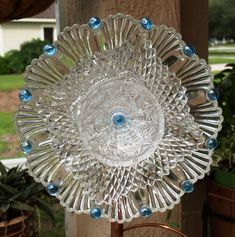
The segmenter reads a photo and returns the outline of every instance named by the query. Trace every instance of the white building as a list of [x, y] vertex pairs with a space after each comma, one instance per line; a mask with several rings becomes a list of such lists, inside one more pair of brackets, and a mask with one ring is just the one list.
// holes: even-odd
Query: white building
[[21, 44], [27, 41], [38, 38], [42, 40], [46, 39], [50, 42], [53, 42], [56, 38], [56, 27], [55, 10], [55, 6], [53, 3], [50, 7], [43, 12], [39, 14], [29, 18], [25, 18], [18, 20], [13, 21], [0, 24], [0, 56], [3, 56], [7, 51], [15, 49], [19, 49]]

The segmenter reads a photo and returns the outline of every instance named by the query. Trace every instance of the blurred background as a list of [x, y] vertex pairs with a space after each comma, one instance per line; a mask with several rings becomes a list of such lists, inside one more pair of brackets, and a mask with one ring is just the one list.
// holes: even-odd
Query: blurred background
[[[24, 87], [23, 74], [26, 66], [30, 64], [33, 59], [38, 57], [42, 52], [42, 48], [46, 43], [51, 43], [56, 39], [59, 27], [56, 18], [56, 8], [58, 12], [58, 7], [55, 2], [51, 1], [52, 5], [46, 6], [46, 10], [29, 17], [21, 17], [21, 19], [8, 21], [6, 20], [0, 24], [0, 160], [14, 163], [19, 164], [19, 158], [25, 157], [19, 147], [19, 141], [14, 122], [14, 116], [19, 102], [18, 97], [18, 90]], [[235, 0], [209, 0], [208, 17], [208, 31], [209, 35], [208, 40], [208, 62], [211, 66], [212, 72], [215, 76], [215, 84], [219, 86], [221, 82], [228, 74], [234, 78], [235, 48]], [[43, 216], [43, 227], [41, 231], [41, 236], [58, 237], [65, 236], [64, 217], [63, 209], [55, 204], [54, 209], [57, 214], [57, 225], [55, 229], [52, 224], [48, 224], [48, 218]], [[233, 157], [230, 161], [229, 170], [234, 172], [234, 146], [235, 140], [225, 140], [223, 145], [215, 158], [215, 167], [225, 167], [227, 161], [221, 163], [221, 156], [229, 156]], [[230, 129], [228, 133], [224, 132], [223, 140], [227, 135], [234, 137], [234, 129]], [[231, 123], [231, 118], [234, 117], [234, 111], [229, 111], [227, 123]], [[175, 221], [170, 223], [173, 227], [180, 228], [182, 224]], [[231, 98], [231, 96], [235, 91], [235, 86], [229, 95], [230, 103], [235, 97]], [[234, 71], [223, 71], [225, 68]], [[0, 11], [1, 15], [4, 11], [3, 7]], [[199, 38], [201, 32], [196, 32]], [[92, 16], [88, 11], [87, 15]], [[21, 159], [20, 162], [25, 162]]]
[[215, 73], [223, 69], [224, 69], [225, 64], [230, 63], [235, 63], [235, 0], [209, 0], [209, 45], [208, 43], [209, 49], [209, 64], [212, 65], [213, 72]]

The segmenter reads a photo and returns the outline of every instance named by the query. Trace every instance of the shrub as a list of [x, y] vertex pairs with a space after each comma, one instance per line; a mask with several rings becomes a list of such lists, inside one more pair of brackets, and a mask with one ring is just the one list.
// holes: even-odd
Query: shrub
[[8, 62], [7, 58], [3, 57], [0, 56], [0, 74], [8, 74], [9, 72]]
[[0, 74], [5, 74], [20, 73], [24, 72], [26, 66], [29, 65], [34, 58], [38, 58], [41, 55], [43, 46], [48, 43], [47, 41], [43, 41], [39, 39], [34, 39], [31, 41], [23, 43], [20, 47], [20, 50], [12, 50], [6, 53], [4, 57], [0, 57]]
[[39, 39], [33, 39], [32, 41], [23, 43], [20, 48], [20, 55], [22, 62], [22, 63], [24, 66], [24, 68], [31, 63], [31, 62], [34, 58], [38, 58], [42, 53], [42, 49], [44, 45], [48, 43], [47, 41], [43, 41]]
[[16, 50], [12, 50], [8, 52], [7, 52], [4, 57], [8, 64], [8, 69], [7, 74], [18, 74], [24, 71], [24, 64], [22, 62], [21, 55], [20, 51]]
[[218, 137], [219, 147], [215, 152], [213, 157], [214, 159], [214, 167], [221, 168], [219, 169], [224, 169], [231, 172], [235, 172], [235, 105], [234, 101], [235, 81], [235, 63], [231, 63], [226, 65], [226, 69], [223, 70], [215, 76], [214, 82], [215, 86], [219, 89], [220, 93], [219, 104], [223, 111], [223, 115], [224, 119], [223, 123], [223, 127]]

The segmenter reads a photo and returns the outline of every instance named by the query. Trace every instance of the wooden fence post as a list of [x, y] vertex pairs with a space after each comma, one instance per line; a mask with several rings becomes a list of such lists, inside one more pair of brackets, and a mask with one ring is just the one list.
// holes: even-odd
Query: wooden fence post
[[[208, 40], [208, 22], [207, 18], [208, 14], [208, 0], [134, 0], [57, 0], [57, 18], [58, 30], [62, 31], [65, 26], [70, 26], [75, 23], [84, 24], [93, 16], [97, 16], [100, 18], [104, 18], [111, 14], [114, 14], [120, 12], [129, 14], [138, 19], [144, 16], [151, 18], [155, 24], [165, 24], [173, 27], [182, 34], [185, 41], [192, 44], [196, 47], [199, 56], [207, 59], [208, 53], [208, 48], [207, 44]], [[109, 222], [105, 220], [102, 220], [98, 222], [93, 221], [88, 215], [76, 215], [66, 214], [67, 222], [66, 220], [67, 237], [110, 237], [111, 233], [111, 226]], [[190, 214], [187, 221], [184, 226], [184, 230], [189, 230], [190, 234], [186, 232], [190, 237], [196, 237], [201, 236], [201, 221], [196, 221], [194, 225], [192, 225], [194, 216], [190, 218]], [[205, 190], [202, 188], [199, 192], [194, 193], [197, 195], [191, 195], [190, 204], [194, 199], [193, 210], [199, 210], [202, 208], [201, 204], [204, 198]], [[174, 209], [181, 225], [181, 206], [179, 205]], [[158, 214], [154, 214], [150, 221], [159, 221]], [[188, 207], [189, 201], [185, 198], [185, 205], [183, 202], [183, 207]], [[197, 202], [198, 194], [200, 197], [200, 202]], [[140, 220], [136, 220], [137, 223], [141, 221]], [[124, 235], [127, 237], [130, 235]]]
[[58, 21], [60, 32], [66, 26], [76, 23], [82, 24], [87, 23], [91, 16], [97, 16], [100, 18], [104, 18], [111, 14], [115, 14], [119, 12], [129, 14], [138, 19], [144, 16], [147, 16], [152, 19], [155, 24], [164, 24], [175, 27], [180, 32], [180, 0], [120, 0], [57, 0], [58, 8]]

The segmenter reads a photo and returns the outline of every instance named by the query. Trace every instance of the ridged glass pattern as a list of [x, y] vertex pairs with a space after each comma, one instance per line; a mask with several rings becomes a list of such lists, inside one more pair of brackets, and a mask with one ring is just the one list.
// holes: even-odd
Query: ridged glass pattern
[[34, 60], [25, 72], [25, 87], [32, 95], [32, 99], [26, 102], [22, 101], [16, 116], [16, 122], [22, 142], [29, 141], [32, 145], [32, 149], [27, 155], [27, 166], [31, 175], [46, 186], [55, 183], [58, 187], [57, 197], [68, 210], [78, 213], [89, 213], [94, 207], [102, 209], [101, 216], [120, 223], [130, 221], [134, 218], [140, 216], [140, 211], [143, 206], [147, 206], [151, 212], [164, 211], [173, 207], [184, 193], [181, 183], [188, 179], [192, 184], [203, 177], [210, 169], [212, 150], [205, 145], [209, 137], [214, 139], [221, 128], [222, 114], [216, 100], [209, 100], [207, 93], [213, 86], [210, 66], [195, 54], [188, 56], [184, 53], [185, 44], [173, 28], [162, 25], [154, 25], [149, 31], [141, 26], [141, 22], [127, 15], [118, 14], [102, 20], [100, 25], [93, 29], [88, 25], [66, 27], [54, 44], [56, 50], [53, 56], [45, 54]]

